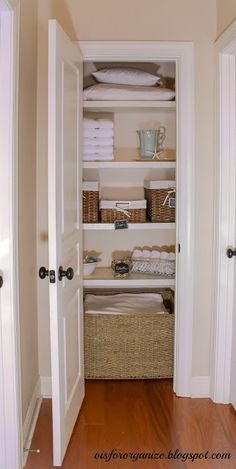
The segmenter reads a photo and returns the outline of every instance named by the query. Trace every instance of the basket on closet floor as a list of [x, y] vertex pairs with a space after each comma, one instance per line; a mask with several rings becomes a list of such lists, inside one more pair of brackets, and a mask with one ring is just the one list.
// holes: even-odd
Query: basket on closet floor
[[131, 223], [146, 223], [146, 207], [147, 205], [146, 200], [122, 201], [101, 200], [100, 203], [101, 223], [113, 223], [117, 220], [126, 220]]
[[84, 181], [83, 184], [83, 223], [98, 223], [99, 209], [99, 184], [98, 182], [90, 181]]
[[175, 222], [175, 198], [176, 186], [175, 181], [145, 181], [144, 186], [145, 191], [145, 195], [147, 202], [147, 216], [151, 222], [164, 223], [168, 223]]
[[[173, 377], [174, 345], [174, 314], [167, 313], [157, 314], [153, 314], [145, 311], [141, 314], [131, 314], [125, 315], [124, 313], [111, 315], [105, 314], [84, 314], [85, 354], [85, 377], [88, 379], [143, 379], [166, 378]], [[169, 289], [164, 289], [158, 292], [162, 294], [165, 306], [173, 312], [174, 304], [173, 291]], [[103, 290], [102, 295], [106, 294]], [[109, 290], [108, 294], [112, 294]]]

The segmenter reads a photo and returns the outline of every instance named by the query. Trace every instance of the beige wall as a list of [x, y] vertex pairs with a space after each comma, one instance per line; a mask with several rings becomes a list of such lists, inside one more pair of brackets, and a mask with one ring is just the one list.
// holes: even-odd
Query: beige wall
[[217, 0], [217, 36], [219, 36], [235, 19], [236, 21], [236, 1], [234, 0]]
[[37, 319], [36, 263], [36, 100], [37, 40], [37, 0], [21, 0], [20, 27], [20, 66], [19, 89], [19, 248], [20, 292], [20, 315], [21, 339], [22, 383], [23, 422], [34, 390], [39, 377], [38, 368]]
[[[195, 184], [196, 203], [195, 208], [195, 240], [196, 244], [195, 269], [194, 332], [193, 357], [193, 375], [209, 375], [212, 298], [212, 257], [213, 223], [213, 170], [214, 166], [213, 143], [213, 108], [214, 102], [213, 85], [214, 79], [213, 46], [216, 35], [216, 0], [179, 0], [175, 2], [171, 0], [134, 0], [114, 2], [103, 0], [96, 2], [89, 0], [53, 0], [49, 1], [41, 0], [39, 7], [40, 16], [39, 43], [38, 110], [38, 208], [38, 264], [47, 263], [47, 202], [45, 189], [47, 178], [47, 96], [46, 92], [47, 84], [47, 50], [46, 39], [47, 17], [55, 17], [73, 40], [162, 40], [193, 41], [195, 54], [195, 89], [196, 97], [195, 120], [196, 141]], [[40, 374], [46, 376], [50, 374], [49, 351], [49, 318], [46, 287], [40, 283], [38, 299], [39, 313], [39, 352]]]

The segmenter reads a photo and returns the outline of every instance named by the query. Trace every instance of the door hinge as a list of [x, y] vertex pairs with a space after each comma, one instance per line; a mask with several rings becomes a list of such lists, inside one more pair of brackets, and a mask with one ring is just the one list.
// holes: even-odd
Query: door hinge
[[180, 254], [180, 242], [178, 245], [178, 251]]

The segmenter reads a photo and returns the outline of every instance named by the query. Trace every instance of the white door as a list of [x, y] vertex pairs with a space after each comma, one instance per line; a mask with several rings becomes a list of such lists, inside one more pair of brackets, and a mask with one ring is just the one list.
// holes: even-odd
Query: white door
[[61, 466], [84, 396], [83, 335], [82, 270], [82, 252], [81, 193], [80, 138], [82, 119], [82, 56], [77, 45], [73, 44], [55, 20], [49, 20], [49, 152], [48, 181], [49, 235], [50, 324], [51, 346], [52, 386], [53, 418], [53, 444], [54, 466]]
[[22, 460], [22, 422], [20, 368], [18, 282], [18, 255], [17, 248], [18, 230], [17, 187], [18, 183], [17, 170], [18, 148], [17, 140], [18, 118], [18, 83], [19, 17], [19, 0], [0, 0], [0, 7], [0, 186], [1, 190], [0, 205], [0, 467], [6, 469], [20, 469]]

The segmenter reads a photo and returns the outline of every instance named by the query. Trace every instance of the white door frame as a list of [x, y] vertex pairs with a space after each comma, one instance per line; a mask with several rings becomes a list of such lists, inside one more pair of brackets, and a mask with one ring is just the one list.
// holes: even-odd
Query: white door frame
[[0, 293], [3, 307], [0, 318], [0, 421], [0, 465], [6, 469], [20, 469], [22, 465], [22, 428], [21, 395], [19, 331], [18, 269], [18, 209], [17, 205], [18, 191], [18, 93], [19, 18], [19, 0], [0, 0], [0, 14], [1, 18], [0, 33], [0, 153], [1, 166], [4, 174], [4, 187], [1, 187], [1, 195], [0, 210], [4, 210], [4, 215], [9, 222], [5, 228], [4, 239], [1, 239], [1, 267], [4, 283]]
[[195, 189], [194, 184], [195, 153], [194, 146], [195, 120], [194, 97], [194, 55], [193, 44], [189, 42], [151, 42], [99, 41], [95, 42], [85, 41], [80, 41], [79, 45], [82, 51], [84, 60], [105, 61], [171, 61], [175, 61], [177, 66], [176, 88], [177, 92], [177, 154], [178, 162], [176, 174], [177, 182], [177, 232], [176, 247], [180, 242], [181, 248], [180, 255], [177, 255], [177, 283], [175, 305], [175, 355], [174, 378], [174, 390], [178, 396], [192, 396], [192, 358], [193, 336], [193, 296], [194, 274], [194, 193]]
[[215, 195], [215, 240], [214, 244], [215, 262], [214, 301], [212, 321], [213, 325], [211, 379], [211, 396], [215, 403], [230, 403], [230, 396], [231, 355], [232, 341], [232, 326], [234, 293], [235, 261], [226, 256], [227, 247], [234, 247], [235, 239], [236, 206], [235, 202], [236, 184], [236, 136], [235, 132], [236, 124], [236, 20], [220, 37], [216, 42], [216, 97], [217, 101], [216, 114], [216, 160]]

